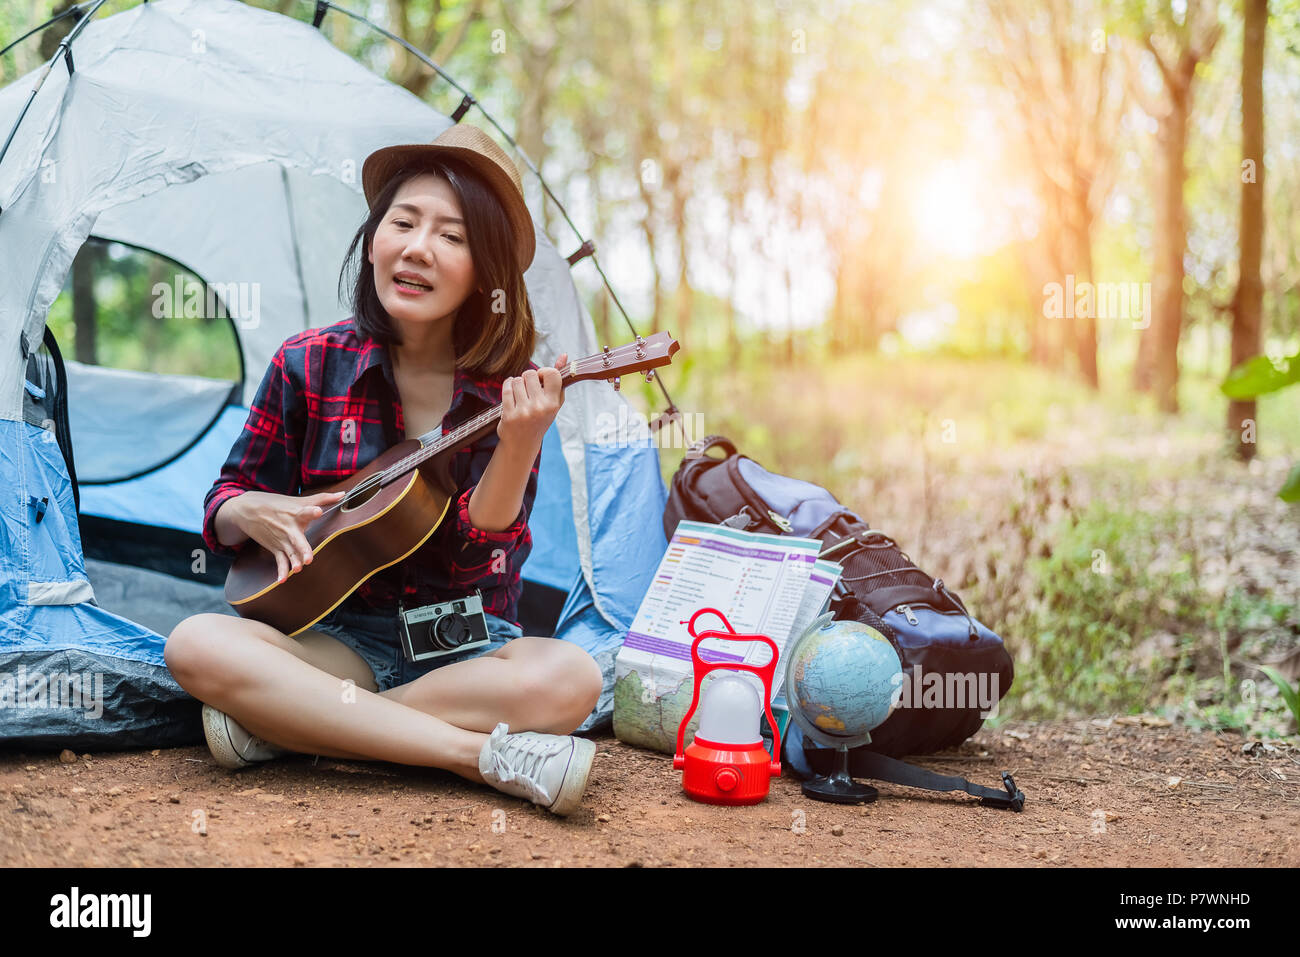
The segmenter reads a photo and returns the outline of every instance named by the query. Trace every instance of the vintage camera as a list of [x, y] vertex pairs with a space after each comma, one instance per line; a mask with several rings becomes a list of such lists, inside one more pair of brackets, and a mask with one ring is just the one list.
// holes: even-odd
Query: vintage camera
[[481, 591], [476, 591], [475, 595], [407, 610], [399, 606], [402, 648], [407, 661], [413, 662], [426, 661], [449, 655], [456, 655], [482, 647], [490, 643], [486, 617], [482, 607]]

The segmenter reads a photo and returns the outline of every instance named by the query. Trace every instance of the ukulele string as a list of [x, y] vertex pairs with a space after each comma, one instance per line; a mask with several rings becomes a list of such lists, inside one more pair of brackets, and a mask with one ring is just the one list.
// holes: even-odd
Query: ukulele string
[[[477, 429], [500, 417], [501, 405], [478, 415], [446, 435], [415, 452], [411, 453], [350, 491], [353, 495], [359, 490], [368, 490], [372, 488], [380, 488], [414, 468], [429, 458], [444, 451]], [[348, 499], [346, 494], [340, 501], [322, 510], [321, 518], [336, 510], [341, 509]]]
[[[403, 458], [350, 491], [354, 495], [358, 489], [374, 487], [380, 488], [418, 465], [453, 446], [465, 437], [500, 417], [504, 406], [498, 405], [474, 417], [440, 438]], [[571, 360], [562, 374], [562, 388], [566, 377], [576, 375], [579, 366], [589, 360]], [[347, 494], [340, 501], [322, 510], [321, 518], [342, 507], [347, 501]]]

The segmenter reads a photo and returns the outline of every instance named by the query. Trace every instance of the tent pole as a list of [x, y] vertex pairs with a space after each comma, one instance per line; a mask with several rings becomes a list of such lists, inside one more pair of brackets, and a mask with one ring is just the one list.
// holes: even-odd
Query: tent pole
[[68, 16], [81, 17], [83, 7], [87, 6], [91, 0], [72, 6], [19, 37], [0, 50], [0, 57], [26, 38], [45, 29]]
[[[0, 150], [0, 162], [1, 164], [24, 117], [60, 55], [63, 54], [70, 76], [75, 70], [71, 49], [72, 43], [90, 20], [107, 0], [95, 0], [94, 6], [80, 18], [69, 33], [60, 43], [58, 48], [39, 74], [30, 94]], [[43, 29], [55, 20], [51, 20], [36, 30]], [[69, 10], [75, 9], [80, 11], [80, 6]]]

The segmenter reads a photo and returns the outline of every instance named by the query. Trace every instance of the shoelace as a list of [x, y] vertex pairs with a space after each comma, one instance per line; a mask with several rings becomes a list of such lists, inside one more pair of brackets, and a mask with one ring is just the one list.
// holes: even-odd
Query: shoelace
[[[545, 759], [558, 753], [563, 742], [552, 743], [540, 738], [532, 738], [524, 742], [517, 740], [507, 742], [499, 749], [494, 749], [491, 754], [493, 772], [503, 784], [518, 781], [530, 794], [550, 800], [552, 796], [543, 792], [536, 777]], [[511, 760], [519, 761], [518, 767], [512, 767]]]

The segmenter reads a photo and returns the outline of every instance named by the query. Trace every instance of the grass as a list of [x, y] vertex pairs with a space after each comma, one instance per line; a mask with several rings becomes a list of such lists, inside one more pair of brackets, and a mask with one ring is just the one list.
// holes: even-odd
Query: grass
[[[1287, 390], [1259, 401], [1259, 460], [1250, 470], [1226, 459], [1225, 401], [1212, 374], [1189, 372], [1180, 387], [1181, 414], [1162, 416], [1148, 399], [1118, 385], [1098, 395], [1067, 376], [1014, 361], [914, 355], [803, 358], [790, 367], [698, 353], [686, 367], [671, 366], [666, 381], [680, 409], [704, 414], [704, 432], [724, 434], [767, 469], [824, 485], [843, 502], [895, 537], [921, 566], [959, 589], [976, 615], [1004, 635], [1018, 665], [1015, 684], [1002, 706], [1003, 715], [1033, 717], [1155, 711], [1201, 727], [1230, 728], [1266, 736], [1292, 731], [1284, 696], [1263, 680], [1262, 666], [1299, 646], [1300, 510], [1273, 495], [1300, 447], [1300, 390]], [[660, 459], [667, 482], [681, 461], [682, 448], [663, 448]], [[644, 407], [658, 412], [662, 397], [643, 384]], [[1110, 369], [1106, 381], [1126, 384], [1127, 371]]]

